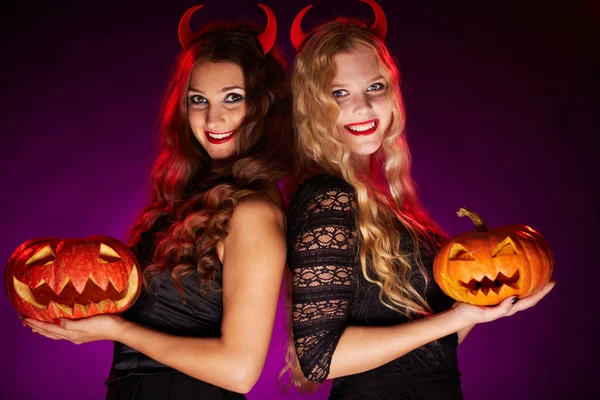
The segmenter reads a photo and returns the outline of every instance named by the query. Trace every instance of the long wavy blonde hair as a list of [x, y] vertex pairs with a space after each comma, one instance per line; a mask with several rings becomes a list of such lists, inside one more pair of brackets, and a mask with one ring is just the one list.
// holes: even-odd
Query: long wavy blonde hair
[[[411, 159], [405, 135], [405, 112], [399, 83], [401, 79], [396, 64], [384, 43], [359, 21], [340, 19], [322, 25], [313, 31], [300, 48], [292, 75], [292, 88], [294, 99], [294, 116], [297, 132], [298, 147], [303, 158], [301, 162], [302, 171], [323, 172], [339, 176], [352, 185], [356, 192], [357, 222], [360, 239], [359, 259], [363, 275], [367, 281], [379, 287], [379, 299], [382, 304], [410, 318], [428, 315], [432, 312], [423, 293], [417, 292], [411, 281], [412, 273], [422, 273], [427, 284], [428, 278], [419, 257], [421, 246], [436, 246], [436, 236], [442, 233], [420, 204], [410, 172]], [[333, 57], [338, 54], [351, 51], [359, 47], [371, 50], [376, 56], [381, 74], [389, 84], [386, 96], [392, 111], [392, 121], [381, 147], [376, 153], [374, 163], [382, 168], [371, 175], [355, 168], [355, 156], [337, 136], [336, 121], [340, 110], [330, 90], [336, 71]], [[300, 370], [292, 339], [287, 354], [287, 365], [281, 376], [291, 369], [291, 382], [302, 392], [312, 392], [318, 385], [307, 381]], [[411, 255], [400, 250], [401, 235], [397, 224], [398, 220], [406, 227], [414, 243], [414, 251]], [[291, 187], [296, 187], [307, 175], [299, 171]], [[289, 312], [291, 309], [291, 291], [287, 296]], [[413, 271], [413, 265], [417, 265], [420, 271]]]

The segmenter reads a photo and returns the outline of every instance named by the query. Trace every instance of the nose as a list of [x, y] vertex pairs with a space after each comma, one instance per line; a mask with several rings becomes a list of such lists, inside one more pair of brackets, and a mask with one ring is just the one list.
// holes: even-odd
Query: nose
[[353, 112], [356, 114], [364, 114], [371, 110], [372, 106], [369, 98], [368, 95], [364, 94], [365, 95], [355, 96], [353, 100]]
[[208, 110], [206, 117], [206, 125], [209, 131], [220, 132], [220, 128], [223, 126], [226, 121], [225, 114], [225, 110], [219, 105], [215, 106], [211, 105]]

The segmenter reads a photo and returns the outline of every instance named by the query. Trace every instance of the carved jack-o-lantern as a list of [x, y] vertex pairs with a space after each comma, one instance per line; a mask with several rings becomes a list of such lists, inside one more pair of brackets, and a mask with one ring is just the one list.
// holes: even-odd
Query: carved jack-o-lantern
[[131, 306], [136, 299], [141, 289], [140, 269], [134, 255], [126, 245], [116, 239], [105, 236], [93, 236], [81, 239], [38, 238], [29, 240], [17, 248], [8, 261], [5, 272], [5, 287], [9, 298], [14, 307], [20, 314], [43, 321], [51, 322], [56, 318], [64, 318], [75, 319], [100, 314], [121, 313]]
[[464, 233], [449, 239], [439, 250], [434, 261], [434, 279], [445, 293], [456, 300], [477, 305], [496, 305], [506, 298], [515, 295], [523, 297], [533, 294], [548, 283], [552, 274], [554, 261], [550, 247], [544, 238], [536, 231], [526, 225], [512, 225], [488, 230], [478, 215], [462, 207], [458, 212], [459, 216], [469, 216], [476, 225], [477, 231]]

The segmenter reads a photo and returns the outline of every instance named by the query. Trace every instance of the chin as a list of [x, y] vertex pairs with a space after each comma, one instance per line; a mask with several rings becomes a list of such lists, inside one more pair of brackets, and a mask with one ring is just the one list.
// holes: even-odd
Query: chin
[[207, 148], [205, 148], [205, 149], [212, 160], [224, 160], [231, 157], [235, 152], [235, 150], [234, 146], [228, 146], [225, 148], [214, 148], [217, 146], [211, 146]]
[[376, 153], [381, 147], [383, 141], [379, 141], [375, 143], [368, 143], [352, 146], [352, 152], [358, 155], [364, 156], [368, 155], [372, 155]]
[[229, 158], [233, 155], [233, 152], [225, 153], [227, 154], [220, 153], [214, 154], [216, 153], [210, 153], [209, 151], [209, 155], [211, 159], [216, 161], [225, 160]]
[[367, 155], [371, 155], [375, 153], [379, 150], [383, 143], [384, 138], [382, 134], [377, 133], [367, 136], [354, 136], [346, 132], [344, 132], [342, 137], [339, 138], [345, 143], [346, 147], [354, 153], [363, 156]]

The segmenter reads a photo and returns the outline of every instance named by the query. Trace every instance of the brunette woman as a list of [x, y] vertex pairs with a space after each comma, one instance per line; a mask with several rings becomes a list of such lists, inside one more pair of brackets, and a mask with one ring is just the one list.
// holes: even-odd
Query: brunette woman
[[238, 399], [250, 390], [260, 375], [266, 357], [275, 315], [286, 250], [282, 200], [275, 183], [287, 173], [294, 151], [282, 151], [293, 144], [291, 120], [291, 99], [288, 81], [280, 51], [274, 46], [276, 25], [274, 16], [268, 7], [260, 5], [268, 14], [269, 23], [263, 33], [243, 24], [211, 25], [194, 34], [189, 27], [190, 16], [201, 6], [190, 9], [180, 21], [179, 37], [184, 49], [175, 63], [162, 108], [160, 151], [151, 175], [152, 190], [151, 203], [139, 215], [133, 226], [131, 243], [144, 269], [145, 287], [137, 303], [121, 317], [104, 315], [76, 321], [62, 320], [59, 326], [28, 319], [24, 320], [34, 331], [53, 339], [66, 339], [78, 344], [98, 340], [115, 341], [111, 374], [107, 381], [108, 399]]

